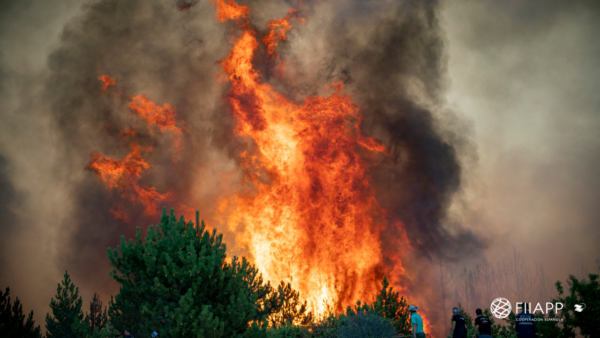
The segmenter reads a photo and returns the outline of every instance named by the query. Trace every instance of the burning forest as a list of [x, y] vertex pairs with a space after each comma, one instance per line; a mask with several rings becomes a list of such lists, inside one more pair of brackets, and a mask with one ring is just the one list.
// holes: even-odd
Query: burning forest
[[[364, 118], [360, 108], [344, 90], [343, 82], [324, 83], [317, 91], [327, 93], [322, 96], [308, 96], [300, 102], [287, 97], [265, 81], [254, 64], [265, 64], [268, 72], [282, 81], [294, 84], [295, 78], [286, 76], [285, 65], [277, 51], [278, 44], [287, 40], [286, 33], [295, 26], [301, 26], [306, 20], [293, 8], [283, 19], [267, 21], [267, 34], [261, 37], [249, 22], [250, 7], [230, 1], [215, 1], [216, 11], [215, 18], [222, 23], [233, 22], [232, 47], [228, 56], [218, 62], [223, 71], [222, 79], [230, 87], [224, 97], [236, 122], [233, 132], [235, 136], [245, 141], [253, 147], [238, 154], [243, 175], [240, 186], [232, 194], [218, 197], [217, 217], [235, 236], [235, 246], [245, 247], [265, 279], [274, 283], [289, 282], [308, 302], [310, 310], [322, 316], [328, 305], [339, 311], [361, 299], [373, 299], [383, 277], [388, 276], [396, 287], [404, 290], [399, 277], [405, 272], [402, 264], [403, 256], [410, 246], [401, 220], [379, 206], [369, 174], [370, 166], [391, 155], [386, 146], [375, 138], [363, 135], [361, 128]], [[117, 192], [120, 198], [110, 210], [116, 219], [131, 224], [132, 219], [123, 203], [127, 201], [140, 206], [147, 217], [156, 216], [163, 205], [174, 205], [176, 210], [191, 218], [190, 208], [180, 203], [174, 192], [159, 193], [154, 187], [140, 186], [139, 181], [143, 173], [152, 169], [142, 154], [152, 151], [152, 145], [143, 146], [134, 140], [139, 132], [127, 126], [117, 134], [126, 142], [130, 142], [130, 153], [119, 161], [93, 151], [86, 169], [98, 175], [108, 190]], [[101, 92], [130, 100], [127, 107], [136, 118], [135, 124], [147, 123], [147, 135], [152, 139], [154, 132], [170, 134], [174, 167], [184, 146], [176, 112], [170, 104], [157, 105], [145, 95], [129, 96], [116, 93], [116, 80], [103, 74]], [[397, 250], [389, 251], [384, 262], [381, 239], [387, 233], [396, 237]], [[261, 57], [256, 56], [259, 49], [264, 51]]]
[[[17, 114], [31, 130], [45, 126], [36, 138], [39, 154], [22, 156], [21, 168], [30, 175], [18, 182], [6, 179], [13, 169], [0, 150], [0, 185], [11, 204], [1, 213], [5, 224], [38, 224], [32, 211], [13, 207], [19, 198], [43, 207], [38, 244], [46, 249], [52, 289], [44, 289], [37, 308], [46, 308], [48, 292], [54, 292], [56, 270], [64, 275], [47, 320], [49, 337], [68, 329], [85, 338], [127, 332], [136, 336], [207, 337], [279, 337], [289, 329], [304, 337], [349, 337], [353, 328], [373, 325], [382, 330], [381, 337], [411, 334], [411, 316], [417, 309], [425, 333], [433, 337], [445, 337], [454, 305], [467, 316], [499, 294], [542, 301], [554, 296], [548, 264], [529, 257], [511, 235], [525, 224], [546, 224], [537, 218], [503, 222], [520, 183], [518, 179], [497, 183], [496, 190], [509, 197], [499, 201], [482, 193], [486, 177], [477, 175], [479, 162], [516, 177], [521, 155], [491, 164], [490, 155], [515, 150], [495, 146], [502, 134], [471, 121], [452, 100], [450, 69], [465, 83], [480, 54], [457, 58], [448, 36], [465, 32], [445, 22], [442, 14], [456, 6], [433, 1], [289, 0], [91, 0], [72, 11], [45, 60], [44, 73], [20, 83], [18, 109], [36, 108], [36, 119]], [[498, 95], [504, 103], [505, 85], [484, 89], [461, 106], [476, 107], [481, 97]], [[57, 305], [74, 298], [72, 305], [72, 323], [61, 322]], [[84, 316], [76, 284], [85, 300], [93, 295], [93, 320]], [[528, 174], [544, 187], [553, 172], [541, 170]], [[36, 185], [36, 193], [24, 194], [17, 187]], [[13, 86], [0, 77], [0, 89]], [[529, 201], [512, 207], [523, 211]], [[493, 143], [481, 150], [480, 140]], [[10, 303], [8, 288], [1, 296]], [[479, 44], [488, 46], [495, 36]]]
[[[193, 71], [195, 62], [203, 65], [201, 85], [214, 90], [210, 101], [206, 96], [199, 107], [193, 89], [178, 93], [166, 79], [132, 86], [132, 77], [144, 76], [143, 68], [135, 67], [128, 58], [123, 64], [109, 53], [102, 53], [101, 67], [95, 66], [96, 82], [85, 85], [96, 104], [84, 128], [101, 131], [83, 142], [90, 146], [84, 181], [95, 191], [93, 173], [106, 191], [97, 191], [108, 211], [100, 209], [97, 203], [82, 208], [104, 215], [99, 218], [116, 225], [110, 230], [131, 234], [134, 227], [154, 221], [164, 205], [193, 220], [194, 209], [200, 210], [209, 227], [223, 231], [230, 251], [248, 257], [265, 279], [274, 285], [289, 283], [307, 303], [307, 311], [322, 317], [329, 311], [341, 313], [358, 301], [374, 301], [384, 278], [409, 301], [427, 303], [431, 293], [413, 293], [415, 280], [427, 276], [426, 270], [416, 269], [417, 261], [446, 253], [453, 236], [442, 226], [449, 201], [460, 185], [460, 168], [457, 145], [438, 131], [431, 111], [405, 91], [413, 80], [401, 74], [420, 62], [398, 58], [403, 48], [419, 50], [434, 61], [432, 69], [423, 69], [425, 76], [435, 76], [436, 51], [421, 47], [421, 41], [402, 40], [403, 30], [418, 23], [407, 20], [394, 23], [393, 16], [373, 28], [372, 37], [382, 51], [352, 49], [353, 57], [327, 61], [322, 73], [315, 73], [301, 56], [288, 50], [295, 38], [310, 39], [311, 16], [318, 16], [311, 2], [288, 8], [284, 16], [256, 20], [256, 15], [265, 16], [258, 4], [221, 0], [206, 4], [178, 3], [177, 8], [184, 32], [189, 35], [186, 47], [203, 49], [208, 37], [195, 37], [193, 16], [212, 8], [215, 23], [222, 26], [224, 43], [220, 58], [187, 61]], [[430, 21], [423, 35], [433, 43], [441, 43], [435, 35], [435, 15], [422, 18]], [[420, 14], [435, 13], [435, 6], [419, 5], [396, 9]], [[423, 77], [425, 94], [435, 101], [439, 85]], [[225, 154], [229, 159], [225, 165], [211, 166], [197, 160], [213, 160]], [[425, 308], [422, 313], [428, 331], [427, 320], [437, 313]], [[337, 42], [318, 37], [335, 51]], [[433, 250], [423, 250], [426, 242], [437, 244]], [[99, 4], [90, 11], [97, 13], [107, 10]], [[210, 114], [195, 112], [204, 111], [207, 103], [213, 107]], [[127, 64], [138, 70], [134, 74], [122, 67]], [[484, 242], [471, 235], [476, 248]], [[389, 63], [394, 72], [381, 68], [382, 63]], [[174, 64], [175, 69], [187, 72], [182, 65]], [[182, 76], [193, 84], [195, 77]]]
[[[407, 166], [400, 157], [409, 158], [410, 165], [428, 165], [419, 161], [435, 154], [418, 154], [407, 142], [417, 142], [423, 130], [396, 130], [393, 125], [412, 118], [425, 119], [432, 129], [426, 137], [435, 137], [432, 121], [425, 109], [417, 117], [403, 112], [395, 118], [385, 114], [394, 102], [403, 98], [385, 97], [377, 102], [361, 97], [362, 107], [344, 87], [352, 84], [348, 68], [341, 71], [346, 78], [329, 75], [327, 81], [306, 81], [307, 74], [298, 73], [299, 66], [281, 56], [280, 49], [286, 45], [290, 31], [301, 31], [310, 19], [310, 5], [293, 8], [281, 19], [269, 19], [265, 29], [259, 29], [251, 20], [251, 6], [229, 0], [213, 1], [215, 20], [228, 27], [230, 50], [224, 58], [216, 61], [220, 68], [213, 81], [223, 88], [223, 108], [218, 112], [234, 123], [215, 127], [226, 128], [238, 147], [232, 155], [239, 169], [221, 173], [219, 177], [232, 183], [214, 196], [208, 226], [227, 231], [235, 249], [249, 256], [265, 279], [275, 284], [288, 283], [307, 301], [309, 310], [320, 317], [329, 309], [339, 312], [361, 300], [374, 299], [382, 279], [386, 276], [394, 287], [410, 298], [411, 281], [403, 264], [408, 254], [418, 255], [422, 235], [435, 237], [437, 229], [423, 232], [423, 227], [438, 227], [443, 217], [443, 196], [429, 196], [432, 210], [422, 210], [423, 214], [439, 213], [425, 218], [414, 215], [405, 220], [396, 199], [429, 198], [410, 195], [416, 181], [404, 187], [398, 182], [381, 182], [381, 177], [409, 170], [406, 179], [413, 175], [427, 175]], [[113, 218], [125, 227], [139, 225], [140, 220], [155, 218], [163, 206], [168, 206], [192, 220], [194, 200], [191, 186], [183, 178], [170, 189], [159, 189], [144, 177], [155, 168], [151, 154], [159, 151], [163, 175], [170, 175], [188, 164], [180, 159], [194, 155], [184, 150], [195, 147], [189, 134], [197, 132], [171, 103], [157, 104], [146, 94], [131, 95], [122, 93], [121, 84], [128, 79], [107, 73], [99, 77], [97, 93], [110, 105], [125, 107], [109, 113], [114, 116], [103, 128], [101, 138], [112, 138], [111, 143], [130, 150], [120, 158], [109, 156], [114, 150], [102, 152], [93, 149], [85, 170], [95, 174], [114, 198], [109, 210]], [[439, 147], [439, 155], [449, 157], [443, 168], [460, 173], [452, 148], [440, 136], [438, 140], [422, 140], [431, 143], [416, 146]], [[441, 186], [427, 188], [452, 192], [453, 186], [445, 188]], [[389, 188], [399, 189], [397, 196], [389, 197]], [[177, 9], [188, 11], [192, 5], [179, 4]], [[394, 109], [414, 110], [420, 108], [403, 106]], [[370, 126], [371, 137], [364, 131], [367, 122]], [[423, 224], [411, 224], [416, 217]], [[175, 176], [167, 181], [179, 181]]]

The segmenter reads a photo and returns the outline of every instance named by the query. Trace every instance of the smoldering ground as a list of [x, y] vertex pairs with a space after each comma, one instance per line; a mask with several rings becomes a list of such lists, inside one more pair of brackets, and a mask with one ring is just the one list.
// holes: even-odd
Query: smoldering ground
[[[221, 97], [227, 88], [216, 82], [214, 75], [219, 69], [215, 62], [228, 54], [230, 27], [215, 22], [209, 1], [131, 1], [101, 0], [63, 9], [72, 15], [47, 25], [60, 32], [54, 44], [34, 52], [44, 56], [30, 62], [38, 64], [35, 70], [15, 71], [16, 57], [2, 63], [2, 102], [9, 106], [8, 125], [4, 124], [1, 153], [6, 154], [1, 176], [3, 208], [2, 228], [13, 228], [3, 237], [2, 278], [36, 313], [36, 320], [41, 324], [56, 282], [67, 268], [87, 300], [97, 290], [105, 300], [118, 289], [110, 279], [106, 248], [117, 246], [120, 236], [133, 237], [134, 226], [115, 220], [109, 209], [116, 203], [126, 203], [115, 193], [107, 191], [94, 174], [84, 170], [92, 151], [99, 151], [110, 157], [123, 158], [130, 146], [113, 132], [133, 123], [124, 97], [100, 93], [102, 73], [116, 79], [116, 90], [128, 95], [146, 94], [159, 105], [166, 101], [176, 108], [179, 120], [185, 123], [184, 150], [177, 165], [172, 165], [168, 138], [138, 128], [140, 142], [153, 148], [147, 161], [154, 166], [140, 182], [163, 192], [171, 189], [182, 203], [199, 210], [205, 219], [212, 220], [215, 198], [232, 187], [229, 173], [236, 173], [241, 148], [249, 146], [232, 135], [235, 122]], [[454, 261], [467, 260], [490, 244], [489, 237], [475, 236], [462, 220], [474, 217], [468, 208], [450, 211], [462, 202], [464, 189], [478, 157], [472, 125], [446, 106], [445, 97], [450, 81], [447, 71], [448, 42], [440, 17], [440, 4], [432, 1], [338, 1], [304, 3], [303, 10], [308, 23], [290, 32], [289, 41], [280, 46], [281, 55], [297, 74], [295, 88], [263, 74], [270, 83], [296, 99], [320, 93], [323, 84], [341, 80], [365, 116], [363, 131], [387, 144], [391, 156], [374, 160], [371, 172], [379, 203], [390, 213], [390, 218], [402, 221], [415, 253], [404, 262], [407, 270], [405, 281], [409, 287], [419, 280], [420, 288], [411, 287], [411, 296], [427, 307], [433, 322], [440, 318], [433, 308], [434, 293], [429, 266], [431, 258], [445, 257]], [[295, 2], [251, 1], [252, 23], [263, 30], [267, 20], [283, 17]], [[391, 221], [382, 241], [384, 251], [394, 250], [400, 233]], [[21, 4], [19, 27], [25, 27], [48, 7], [33, 7], [31, 12]], [[145, 226], [158, 220], [145, 218], [139, 206], [130, 204], [135, 225]], [[32, 40], [24, 29], [18, 33]]]

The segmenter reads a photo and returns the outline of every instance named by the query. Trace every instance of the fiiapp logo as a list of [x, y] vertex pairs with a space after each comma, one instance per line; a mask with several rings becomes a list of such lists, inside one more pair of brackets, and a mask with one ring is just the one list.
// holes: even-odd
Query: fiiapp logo
[[490, 309], [492, 313], [496, 318], [501, 319], [508, 317], [512, 309], [510, 302], [507, 299], [500, 297], [494, 300], [491, 304]]
[[[548, 302], [545, 304], [545, 308], [539, 303], [534, 307], [532, 307], [532, 303], [528, 303], [516, 302], [515, 311], [517, 313], [519, 313], [525, 309], [526, 312], [535, 314], [538, 311], [544, 314], [548, 314], [550, 311], [554, 311], [556, 313], [564, 308], [564, 306], [561, 302], [553, 303]], [[512, 306], [508, 299], [500, 297], [494, 300], [490, 305], [490, 309], [495, 318], [502, 319], [507, 318], [510, 314], [512, 310]], [[585, 308], [585, 304], [580, 305], [575, 305], [575, 311], [580, 312]]]

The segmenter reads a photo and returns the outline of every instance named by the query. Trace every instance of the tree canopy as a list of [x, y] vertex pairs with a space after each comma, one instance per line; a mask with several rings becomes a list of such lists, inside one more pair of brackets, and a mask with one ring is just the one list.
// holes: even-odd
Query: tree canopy
[[20, 300], [16, 298], [15, 302], [11, 304], [10, 293], [10, 289], [7, 287], [4, 293], [0, 290], [0, 336], [8, 338], [41, 338], [41, 330], [39, 326], [35, 326], [35, 323], [33, 319], [33, 311], [25, 318]]
[[159, 225], [148, 227], [146, 238], [142, 238], [141, 229], [137, 228], [135, 240], [126, 241], [123, 236], [117, 249], [108, 248], [110, 263], [115, 269], [110, 274], [120, 285], [120, 293], [110, 300], [109, 315], [114, 326], [120, 331], [127, 328], [136, 336], [150, 336], [152, 331], [158, 331], [161, 337], [213, 337], [262, 336], [267, 326], [266, 317], [279, 310], [282, 305], [281, 296], [269, 284], [264, 282], [257, 269], [244, 258], [234, 257], [228, 260], [226, 254], [226, 247], [216, 230], [209, 232], [196, 212], [196, 223], [185, 222], [183, 216], [177, 220], [172, 209], [170, 215], [164, 211]]
[[69, 272], [65, 272], [63, 281], [58, 284], [56, 297], [51, 300], [50, 307], [53, 315], [47, 314], [46, 319], [47, 338], [77, 338], [76, 329], [84, 319], [84, 315], [82, 311], [82, 300], [79, 294], [79, 290], [72, 282], [68, 273]]

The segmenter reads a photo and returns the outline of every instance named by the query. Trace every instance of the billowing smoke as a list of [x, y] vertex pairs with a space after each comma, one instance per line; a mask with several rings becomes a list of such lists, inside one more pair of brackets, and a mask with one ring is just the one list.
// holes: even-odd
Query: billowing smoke
[[[374, 168], [372, 174], [381, 205], [405, 224], [412, 246], [423, 255], [430, 256], [468, 253], [483, 246], [482, 241], [459, 226], [451, 232], [447, 226], [449, 205], [461, 187], [462, 174], [461, 161], [474, 155], [474, 148], [469, 142], [468, 130], [464, 130], [460, 119], [448, 113], [443, 107], [443, 97], [447, 81], [444, 33], [440, 26], [438, 3], [409, 1], [380, 4], [379, 10], [364, 11], [364, 4], [352, 2], [348, 12], [335, 13], [323, 45], [332, 48], [324, 60], [324, 79], [344, 80], [353, 91], [353, 96], [359, 104], [366, 118], [364, 128], [370, 134], [385, 142], [392, 154]], [[472, 247], [461, 244], [465, 239]]]
[[[299, 29], [298, 34], [308, 40], [305, 44], [317, 50], [316, 57], [307, 59], [307, 53], [292, 53], [294, 62], [309, 63], [305, 68], [319, 66], [317, 82], [343, 81], [365, 115], [363, 130], [384, 142], [391, 154], [372, 168], [371, 175], [374, 181], [378, 200], [394, 219], [402, 220], [414, 252], [403, 262], [408, 272], [401, 277], [408, 288], [409, 298], [427, 312], [434, 323], [439, 323], [442, 317], [438, 310], [439, 294], [430, 268], [432, 260], [455, 261], [480, 253], [487, 245], [486, 240], [466, 229], [449, 211], [451, 203], [461, 199], [462, 181], [466, 178], [462, 168], [476, 162], [476, 149], [470, 140], [471, 132], [468, 125], [444, 106], [444, 96], [447, 85], [445, 36], [440, 24], [439, 4], [435, 2], [382, 2], [374, 6], [358, 2], [339, 2], [331, 5], [330, 10], [316, 14], [316, 27], [311, 27], [310, 19], [306, 29]], [[381, 239], [384, 251], [389, 253], [399, 250], [398, 232], [394, 223], [390, 222]]]
[[[136, 143], [154, 150], [144, 155], [152, 167], [139, 182], [163, 192], [171, 191], [178, 202], [199, 210], [203, 218], [218, 226], [216, 199], [239, 183], [241, 153], [251, 144], [233, 135], [236, 122], [223, 98], [228, 86], [219, 83], [217, 61], [228, 55], [231, 26], [217, 24], [210, 1], [97, 0], [64, 11], [71, 15], [51, 27], [61, 32], [58, 42], [45, 48], [52, 52], [35, 61], [48, 66], [42, 70], [0, 69], [1, 100], [16, 106], [10, 124], [1, 125], [0, 174], [0, 229], [3, 233], [0, 278], [34, 291], [24, 303], [36, 309], [37, 322], [42, 320], [59, 275], [67, 268], [87, 299], [97, 290], [105, 298], [118, 290], [110, 277], [106, 249], [117, 245], [121, 234], [132, 238], [135, 224], [144, 228], [158, 219], [145, 216], [141, 205], [123, 200], [116, 192], [107, 190], [93, 172], [85, 170], [93, 150], [118, 160], [128, 155], [131, 139], [118, 137], [126, 127], [136, 130]], [[401, 235], [396, 221], [402, 222], [413, 250], [403, 263], [407, 273], [401, 277], [411, 298], [432, 315], [430, 319], [436, 323], [429, 263], [432, 259], [467, 259], [489, 244], [462, 225], [459, 213], [451, 212], [461, 200], [466, 177], [465, 170], [477, 159], [470, 126], [446, 106], [445, 95], [449, 82], [447, 71], [447, 40], [440, 22], [440, 3], [433, 1], [374, 1], [344, 0], [292, 2], [249, 0], [252, 25], [264, 32], [267, 20], [281, 18], [294, 6], [307, 21], [289, 32], [289, 40], [277, 47], [294, 82], [282, 81], [273, 76], [266, 64], [257, 64], [262, 76], [273, 86], [299, 102], [306, 96], [320, 94], [324, 84], [340, 81], [364, 114], [363, 132], [383, 142], [391, 154], [371, 159], [371, 177], [379, 204], [388, 212], [389, 221], [381, 239], [384, 253], [394, 251]], [[129, 96], [142, 94], [158, 104], [169, 103], [176, 109], [177, 117], [184, 127], [183, 150], [175, 164], [168, 136], [150, 132], [128, 109]], [[110, 209], [120, 203], [131, 212], [131, 223], [116, 219]], [[115, 78], [115, 94], [101, 93], [101, 74]], [[9, 276], [14, 264], [29, 264], [20, 276]], [[18, 247], [25, 254], [17, 260], [10, 253]], [[236, 236], [221, 226], [231, 244]], [[234, 254], [245, 253], [244, 249], [228, 245]], [[44, 247], [35, 255], [32, 246]]]
[[[199, 209], [204, 218], [213, 222], [216, 197], [236, 183], [230, 176], [238, 170], [241, 151], [248, 144], [235, 138], [232, 131], [236, 123], [222, 97], [226, 89], [216, 81], [217, 61], [228, 53], [228, 27], [216, 24], [209, 2], [166, 2], [101, 0], [88, 3], [64, 28], [58, 45], [48, 58], [49, 73], [43, 79], [42, 114], [50, 117], [56, 160], [47, 172], [47, 179], [54, 181], [60, 197], [46, 204], [61, 204], [66, 212], [60, 219], [63, 234], [56, 255], [58, 270], [69, 270], [86, 295], [97, 291], [106, 296], [117, 291], [108, 274], [106, 248], [117, 246], [120, 235], [133, 236], [135, 227], [114, 217], [110, 210], [117, 202], [130, 210], [132, 223], [145, 227], [155, 220], [144, 215], [142, 206], [125, 201], [115, 192], [108, 191], [92, 172], [84, 170], [94, 150], [119, 160], [128, 154], [130, 140], [118, 137], [124, 128], [135, 128], [137, 143], [154, 149], [146, 158], [153, 167], [141, 182], [162, 192], [171, 191], [181, 203]], [[362, 130], [384, 142], [391, 155], [373, 160], [371, 174], [379, 203], [389, 214], [388, 227], [381, 238], [384, 252], [393, 252], [402, 235], [395, 221], [403, 222], [416, 259], [426, 259], [446, 253], [465, 254], [483, 246], [481, 241], [455, 223], [452, 233], [448, 228], [448, 206], [461, 187], [461, 157], [472, 150], [462, 132], [439, 124], [437, 115], [441, 114], [446, 77], [443, 33], [438, 24], [438, 6], [436, 2], [382, 1], [371, 3], [345, 1], [305, 3], [300, 9], [308, 23], [290, 32], [290, 42], [282, 45], [280, 52], [295, 74], [295, 85], [272, 78], [265, 64], [258, 66], [271, 84], [299, 100], [308, 95], [318, 94], [324, 84], [341, 80], [360, 107], [365, 119]], [[185, 128], [183, 150], [177, 163], [173, 163], [168, 138], [151, 134], [133, 118], [127, 106], [128, 96], [145, 94], [154, 102], [172, 104]], [[290, 7], [274, 1], [252, 1], [251, 5], [255, 27], [265, 27], [266, 20], [283, 17]], [[100, 74], [116, 79], [114, 88], [120, 95], [101, 94]], [[410, 273], [405, 284], [411, 289], [410, 279], [426, 274], [426, 269], [414, 269], [410, 262], [403, 262]], [[468, 236], [473, 246], [458, 246], [456, 238]], [[2, 216], [14, 218], [3, 223], [18, 223], [9, 211]], [[3, 196], [12, 196], [9, 188], [3, 190]]]

